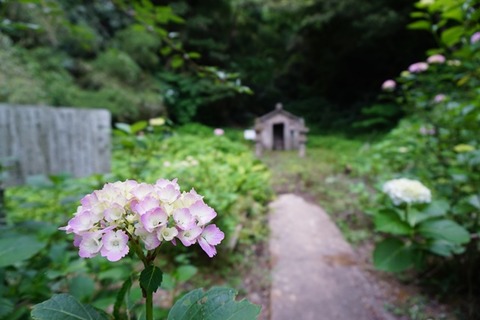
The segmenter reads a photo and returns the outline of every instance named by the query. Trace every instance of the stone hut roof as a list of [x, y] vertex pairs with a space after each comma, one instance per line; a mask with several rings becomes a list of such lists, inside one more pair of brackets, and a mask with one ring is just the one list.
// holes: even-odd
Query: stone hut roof
[[262, 116], [257, 118], [256, 121], [257, 123], [261, 123], [265, 122], [269, 119], [279, 114], [296, 121], [298, 121], [303, 123], [304, 119], [300, 117], [294, 115], [289, 112], [284, 110], [282, 105], [281, 103], [277, 103], [275, 110], [272, 111]]

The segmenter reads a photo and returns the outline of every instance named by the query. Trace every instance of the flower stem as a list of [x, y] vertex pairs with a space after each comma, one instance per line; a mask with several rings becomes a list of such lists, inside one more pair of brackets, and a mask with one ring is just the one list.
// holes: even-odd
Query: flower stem
[[146, 313], [146, 320], [153, 320], [153, 292], [148, 290], [147, 289], [146, 296], [146, 301], [145, 305]]

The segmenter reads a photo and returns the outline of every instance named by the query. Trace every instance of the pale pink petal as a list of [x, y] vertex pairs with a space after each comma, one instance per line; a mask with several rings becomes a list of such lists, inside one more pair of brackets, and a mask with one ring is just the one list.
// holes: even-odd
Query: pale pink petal
[[136, 200], [132, 201], [131, 208], [134, 212], [140, 215], [142, 215], [151, 210], [159, 207], [160, 205], [159, 200], [151, 196], [146, 196], [143, 200], [139, 201]]
[[212, 245], [209, 244], [206, 240], [201, 237], [198, 240], [199, 243], [201, 247], [207, 254], [211, 259], [217, 253], [216, 248]]
[[95, 216], [94, 218], [90, 211], [83, 211], [83, 212], [77, 215], [68, 222], [67, 230], [71, 230], [75, 233], [80, 233], [85, 232], [91, 229], [94, 225], [96, 221]]
[[183, 230], [187, 230], [193, 228], [195, 225], [195, 219], [188, 209], [184, 208], [182, 209], [178, 209], [173, 212], [173, 216], [174, 220], [176, 223], [177, 227], [178, 227]]
[[178, 233], [177, 238], [181, 241], [183, 245], [187, 246], [187, 247], [197, 242], [197, 238], [202, 232], [202, 228], [198, 227], [194, 227], [194, 228], [187, 230], [182, 230]]
[[196, 219], [198, 221], [198, 225], [200, 226], [204, 226], [214, 218], [215, 218], [217, 214], [216, 213], [213, 208], [212, 208], [207, 205], [202, 201], [196, 201], [189, 209], [191, 213]]
[[137, 226], [135, 231], [134, 233], [142, 240], [145, 245], [146, 250], [152, 250], [159, 246], [161, 242], [155, 233], [151, 233], [146, 230], [142, 227], [141, 226]]
[[106, 233], [102, 236], [103, 246], [101, 250], [101, 255], [105, 257], [110, 261], [118, 261], [123, 257], [129, 252], [128, 241], [128, 235], [124, 231], [120, 230], [115, 231], [111, 230]]
[[159, 188], [157, 191], [158, 196], [161, 201], [171, 204], [172, 203], [179, 198], [180, 194], [180, 192], [174, 185], [170, 184], [163, 188]]
[[110, 222], [121, 219], [125, 214], [126, 213], [124, 207], [116, 203], [113, 204], [113, 205], [106, 209], [104, 213], [105, 217], [106, 220]]
[[91, 232], [93, 233], [87, 233], [83, 235], [81, 240], [79, 244], [79, 256], [83, 258], [90, 258], [96, 256], [101, 249], [102, 248], [101, 233], [95, 232]]
[[168, 216], [163, 209], [159, 208], [155, 208], [155, 209], [149, 211], [143, 215], [141, 217], [141, 222], [144, 228], [149, 232], [153, 232], [156, 227], [162, 226], [166, 224], [168, 220]]
[[142, 200], [153, 193], [154, 191], [154, 186], [149, 184], [143, 183], [141, 183], [136, 186], [130, 191], [137, 199], [141, 201]]
[[200, 238], [204, 238], [209, 244], [214, 245], [218, 245], [224, 238], [224, 234], [217, 226], [213, 224], [214, 225], [208, 225], [203, 231]]
[[160, 179], [156, 181], [155, 186], [155, 187], [160, 188], [165, 188], [168, 186], [173, 186], [176, 190], [180, 191], [180, 187], [177, 182], [178, 179], [169, 180], [165, 179]]

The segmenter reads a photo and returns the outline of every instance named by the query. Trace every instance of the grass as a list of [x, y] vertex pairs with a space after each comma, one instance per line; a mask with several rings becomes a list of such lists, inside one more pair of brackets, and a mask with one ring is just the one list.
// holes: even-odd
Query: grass
[[362, 140], [352, 140], [337, 136], [309, 136], [309, 142], [307, 148], [307, 157], [299, 158], [296, 151], [273, 152], [267, 152], [263, 158], [272, 171], [272, 182], [274, 190], [278, 193], [291, 193], [300, 194], [308, 200], [319, 204], [329, 213], [340, 228], [347, 239], [354, 244], [364, 240], [371, 235], [369, 220], [362, 212], [361, 205], [369, 196], [368, 189], [363, 179], [352, 175], [351, 163], [358, 157], [364, 144]]

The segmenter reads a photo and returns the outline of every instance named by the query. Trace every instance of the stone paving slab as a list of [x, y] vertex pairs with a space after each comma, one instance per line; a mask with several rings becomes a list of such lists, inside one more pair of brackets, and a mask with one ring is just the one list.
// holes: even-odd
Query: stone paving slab
[[270, 249], [272, 265], [271, 320], [382, 320], [391, 318], [383, 309], [374, 289], [357, 263], [351, 246], [347, 243], [334, 223], [320, 207], [309, 203], [300, 197], [292, 194], [285, 194], [278, 197], [270, 206], [269, 226], [271, 231], [270, 240]]

